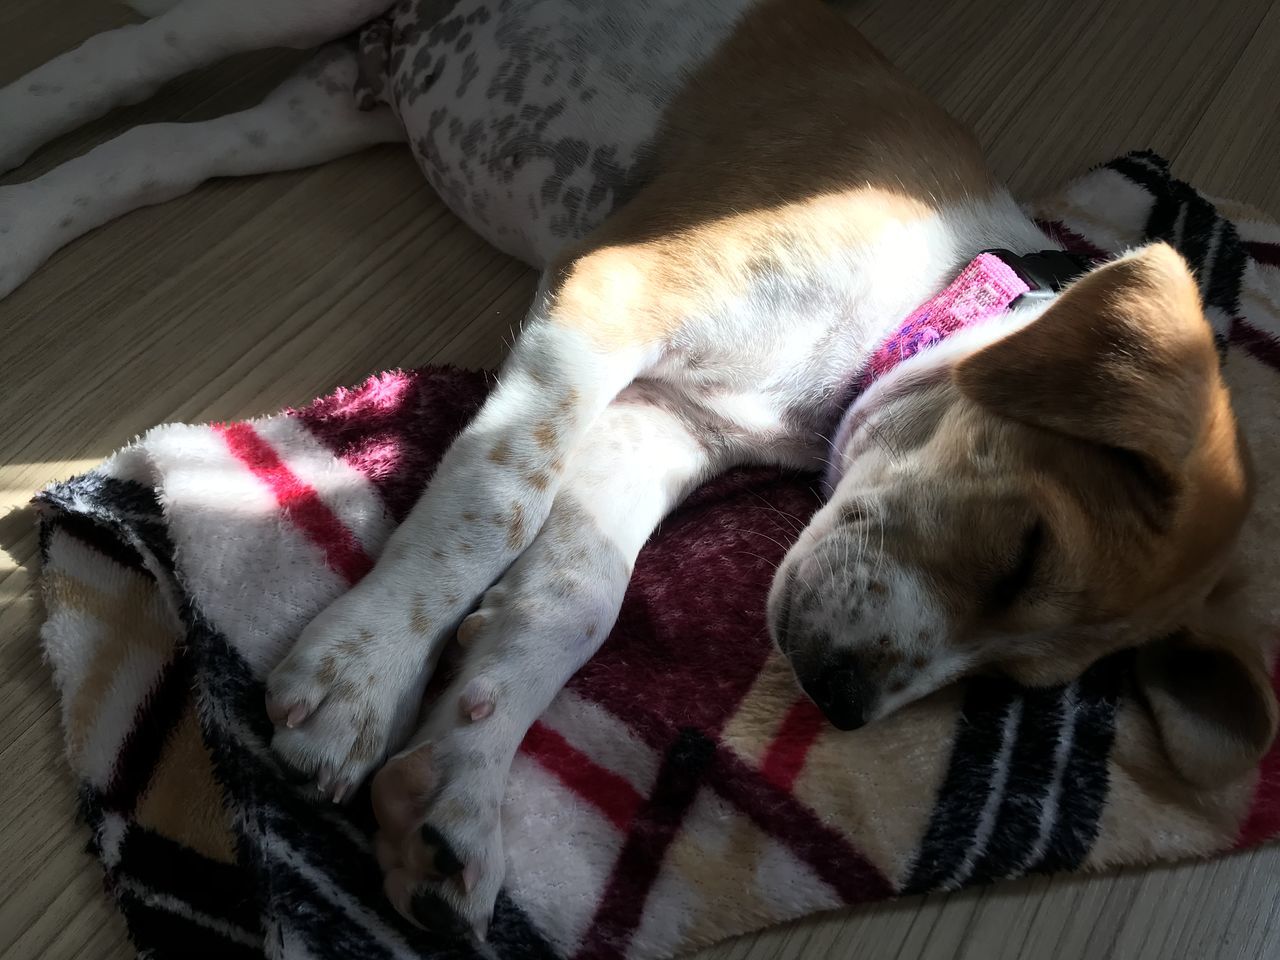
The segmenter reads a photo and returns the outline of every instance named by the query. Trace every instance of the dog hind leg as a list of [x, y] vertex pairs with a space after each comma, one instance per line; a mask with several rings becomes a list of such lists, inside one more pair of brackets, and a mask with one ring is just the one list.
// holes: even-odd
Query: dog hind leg
[[384, 105], [371, 110], [358, 110], [352, 92], [358, 74], [353, 42], [326, 45], [306, 64], [254, 108], [200, 123], [162, 123], [136, 127], [32, 181], [0, 187], [0, 299], [8, 294], [59, 248], [92, 229], [133, 210], [181, 196], [209, 178], [269, 173], [319, 164], [379, 143], [402, 141], [405, 135], [397, 117]]
[[[149, 20], [95, 35], [76, 48], [53, 59], [0, 90], [0, 173], [15, 167], [46, 142], [104, 114], [115, 107], [142, 101], [169, 80], [239, 52], [278, 46], [306, 49], [323, 44], [356, 29], [391, 5], [391, 0], [184, 0]], [[157, 9], [161, 4], [144, 0], [143, 11]]]

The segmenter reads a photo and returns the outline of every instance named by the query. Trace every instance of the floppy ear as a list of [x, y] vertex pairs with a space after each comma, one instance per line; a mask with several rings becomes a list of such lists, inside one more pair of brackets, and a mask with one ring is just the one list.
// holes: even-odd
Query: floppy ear
[[1198, 787], [1211, 788], [1233, 780], [1252, 770], [1272, 744], [1277, 728], [1277, 700], [1260, 650], [1223, 638], [1187, 630], [1139, 648], [1137, 655], [1137, 681], [1153, 715], [1167, 755], [1174, 769], [1185, 779]]
[[965, 359], [956, 367], [955, 380], [965, 395], [998, 414], [1135, 455], [1153, 480], [1171, 481], [1194, 444], [1209, 404], [1209, 393], [1219, 381], [1211, 329], [1204, 317], [1196, 284], [1184, 260], [1168, 245], [1158, 242], [1094, 270], [1066, 288], [1040, 318]]

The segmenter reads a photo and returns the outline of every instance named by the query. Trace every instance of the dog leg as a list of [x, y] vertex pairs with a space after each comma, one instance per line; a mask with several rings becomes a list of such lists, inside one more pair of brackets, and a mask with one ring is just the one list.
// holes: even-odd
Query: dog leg
[[[273, 744], [288, 765], [316, 777], [322, 791], [342, 795], [360, 782], [411, 733], [427, 683], [443, 646], [479, 597], [531, 543], [545, 521], [569, 460], [592, 424], [618, 393], [658, 357], [659, 347], [598, 340], [565, 319], [565, 304], [582, 285], [572, 283], [538, 295], [526, 328], [494, 391], [474, 420], [452, 444], [422, 497], [388, 542], [372, 573], [316, 617], [268, 679], [268, 710], [277, 726]], [[592, 313], [614, 318], [626, 315], [631, 304], [608, 293]], [[613, 278], [583, 267], [592, 291]], [[630, 298], [634, 287], [624, 283], [619, 292]]]
[[723, 467], [682, 421], [666, 410], [632, 398], [627, 390], [601, 417], [577, 454], [545, 526], [531, 546], [486, 594], [458, 631], [464, 657], [459, 671], [410, 742], [374, 779], [373, 798], [381, 829], [376, 844], [391, 900], [410, 921], [446, 932], [472, 930], [483, 937], [506, 869], [498, 814], [512, 758], [529, 728], [567, 681], [599, 647], [616, 619], [637, 553], [658, 522], [698, 481]]
[[258, 174], [319, 164], [378, 143], [404, 140], [403, 128], [387, 106], [364, 112], [356, 108], [352, 92], [357, 70], [353, 47], [346, 43], [327, 46], [257, 106], [243, 112], [200, 123], [166, 123], [136, 127], [30, 182], [0, 187], [0, 300], [58, 249], [92, 229], [137, 208], [165, 201], [187, 193], [209, 178]]
[[278, 46], [306, 49], [340, 37], [383, 12], [393, 0], [185, 0], [153, 19], [93, 36], [75, 49], [57, 57], [0, 90], [0, 173], [20, 165], [36, 148], [118, 106], [143, 101], [167, 81], [235, 53]]

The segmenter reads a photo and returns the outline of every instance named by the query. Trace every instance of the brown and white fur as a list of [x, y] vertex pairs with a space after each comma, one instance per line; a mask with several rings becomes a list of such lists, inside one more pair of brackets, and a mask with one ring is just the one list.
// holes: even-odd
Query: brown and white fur
[[[877, 343], [983, 248], [1040, 249], [1046, 241], [988, 170], [972, 137], [908, 82], [838, 16], [814, 0], [408, 0], [371, 43], [334, 43], [258, 108], [203, 124], [142, 126], [31, 182], [0, 188], [0, 295], [15, 286], [60, 244], [118, 214], [185, 192], [204, 179], [309, 165], [377, 142], [407, 140], [441, 196], [484, 237], [544, 269], [543, 281], [496, 390], [455, 444], [370, 575], [313, 621], [267, 682], [277, 752], [339, 801], [372, 772], [379, 854], [390, 898], [413, 922], [485, 930], [505, 870], [498, 811], [510, 760], [531, 723], [611, 630], [637, 553], [656, 524], [699, 482], [738, 463], [818, 468], [833, 457], [837, 483], [781, 565], [769, 601], [770, 627], [806, 690], [844, 727], [874, 720], [974, 670], [1002, 669], [1032, 684], [1066, 680], [1109, 651], [1139, 646], [1139, 677], [1176, 772], [1204, 784], [1243, 773], [1269, 745], [1277, 719], [1259, 637], [1226, 629], [1213, 611], [1251, 495], [1247, 461], [1191, 275], [1172, 249], [1151, 245], [1092, 271], [1051, 302], [1019, 307], [904, 364], [856, 401], [852, 432], [839, 450], [827, 448], [847, 387]], [[326, 43], [383, 14], [387, 0], [186, 0], [143, 24], [101, 36], [0, 91], [0, 167], [15, 165], [42, 142], [116, 105], [142, 98], [172, 76], [243, 48]], [[457, 636], [462, 666], [419, 718], [425, 688], [443, 649]]]

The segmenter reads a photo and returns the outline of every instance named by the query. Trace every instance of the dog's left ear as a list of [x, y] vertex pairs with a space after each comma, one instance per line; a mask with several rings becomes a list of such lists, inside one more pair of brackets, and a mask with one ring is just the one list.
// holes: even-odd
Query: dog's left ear
[[1136, 669], [1137, 683], [1151, 710], [1166, 753], [1174, 769], [1188, 782], [1205, 789], [1220, 786], [1248, 773], [1268, 751], [1276, 735], [1278, 706], [1260, 647], [1245, 642], [1200, 631], [1186, 630], [1138, 648]]
[[1210, 326], [1203, 315], [1198, 288], [1184, 260], [1169, 246], [1157, 242], [1100, 267], [1068, 286], [1046, 312], [1021, 329], [961, 360], [954, 373], [957, 384], [966, 395], [997, 414], [1134, 455], [1143, 471], [1154, 478], [1174, 482], [1199, 435], [1214, 390], [1222, 390]]

